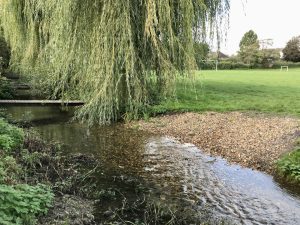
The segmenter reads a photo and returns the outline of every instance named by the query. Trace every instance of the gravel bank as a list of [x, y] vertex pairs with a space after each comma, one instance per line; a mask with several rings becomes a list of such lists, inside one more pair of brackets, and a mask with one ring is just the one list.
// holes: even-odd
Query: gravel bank
[[210, 112], [205, 114], [189, 113], [161, 116], [163, 117], [152, 118], [148, 121], [140, 121], [130, 124], [131, 127], [137, 127], [142, 130], [157, 134], [161, 134], [174, 137], [182, 142], [193, 143], [207, 153], [214, 156], [220, 156], [226, 159], [230, 162], [239, 164], [243, 166], [267, 172], [272, 174], [275, 161], [283, 154], [292, 149], [296, 140], [300, 135], [300, 120], [297, 118], [273, 116], [265, 115], [257, 113], [242, 113], [238, 112], [224, 113], [218, 113]]

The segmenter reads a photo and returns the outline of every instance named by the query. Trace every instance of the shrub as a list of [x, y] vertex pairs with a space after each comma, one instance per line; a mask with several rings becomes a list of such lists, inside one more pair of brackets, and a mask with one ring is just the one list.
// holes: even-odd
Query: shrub
[[[300, 63], [288, 62], [280, 60], [275, 61], [274, 63], [267, 67], [264, 65], [260, 63], [252, 64], [246, 64], [242, 62], [234, 61], [236, 60], [226, 59], [228, 60], [223, 60], [218, 62], [218, 69], [222, 70], [226, 70], [245, 69], [265, 69], [263, 68], [272, 69], [280, 69], [282, 65], [283, 66], [287, 66], [290, 68], [300, 68]], [[209, 61], [207, 62], [203, 62], [200, 64], [199, 69], [204, 70], [211, 70], [215, 69], [215, 62], [211, 62]]]
[[14, 149], [19, 147], [23, 144], [24, 138], [24, 133], [22, 129], [18, 128], [7, 123], [7, 122], [0, 118], [0, 151], [3, 150], [7, 152], [9, 152]]
[[218, 64], [218, 69], [223, 70], [227, 70], [244, 69], [251, 69], [255, 66], [251, 64], [246, 64], [242, 62], [234, 62], [227, 60], [225, 61], [220, 61]]
[[300, 68], [300, 63], [298, 62], [299, 63], [290, 62], [279, 60], [280, 61], [275, 61], [272, 68], [276, 69], [280, 69], [282, 65], [283, 66], [288, 66], [290, 68]]
[[[4, 119], [0, 118], [0, 225], [10, 225], [14, 224], [21, 225], [25, 224], [28, 225], [33, 225], [37, 223], [36, 216], [47, 213], [47, 210], [52, 202], [54, 195], [48, 186], [40, 185], [31, 186], [27, 184], [21, 184], [25, 179], [28, 183], [28, 175], [31, 179], [27, 166], [23, 164], [24, 157], [26, 158], [26, 162], [30, 162], [32, 164], [36, 163], [37, 157], [35, 153], [32, 153], [27, 150], [22, 150], [24, 139], [24, 134], [23, 130], [7, 123]], [[33, 184], [39, 183], [39, 181], [31, 182]]]
[[227, 61], [221, 61], [218, 66], [220, 68], [218, 69], [225, 70], [230, 70], [235, 68], [233, 68], [235, 64], [235, 63]]
[[300, 149], [297, 150], [286, 155], [281, 159], [277, 162], [277, 167], [281, 175], [282, 175], [292, 180], [293, 181], [300, 183]]
[[[251, 69], [255, 67], [257, 67], [257, 65], [251, 64], [246, 64], [242, 62], [239, 62], [234, 59], [229, 59], [225, 60], [222, 60], [218, 62], [218, 69], [222, 70], [226, 70], [243, 69]], [[201, 62], [201, 64], [199, 64], [199, 69], [204, 70], [211, 70], [215, 69], [216, 65], [214, 61], [209, 61], [205, 62]]]
[[9, 225], [14, 224], [21, 225], [26, 224], [30, 225], [36, 223], [36, 216], [47, 213], [48, 209], [51, 205], [54, 196], [48, 187], [41, 185], [34, 186], [24, 185], [10, 186], [4, 185], [0, 185], [0, 218], [1, 224], [5, 225]]
[[20, 165], [18, 164], [14, 158], [10, 156], [6, 156], [4, 157], [0, 155], [1, 156], [0, 161], [0, 184], [14, 184], [18, 182], [22, 169]]

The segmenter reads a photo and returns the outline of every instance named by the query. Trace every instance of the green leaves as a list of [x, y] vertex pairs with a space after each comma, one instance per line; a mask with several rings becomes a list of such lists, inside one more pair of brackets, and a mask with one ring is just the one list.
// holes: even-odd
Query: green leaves
[[22, 180], [22, 176], [27, 176], [26, 171], [26, 167], [20, 163], [20, 159], [24, 160], [25, 163], [33, 167], [34, 163], [38, 163], [39, 156], [35, 153], [30, 154], [27, 150], [19, 151], [23, 147], [24, 135], [23, 130], [14, 126], [9, 124], [0, 118], [0, 223], [4, 225], [10, 225], [14, 224], [21, 225], [31, 225], [36, 224], [36, 216], [47, 213], [47, 210], [51, 205], [54, 196], [49, 187], [42, 185], [30, 186], [26, 184], [19, 184]]
[[3, 150], [7, 152], [19, 147], [23, 144], [24, 137], [24, 133], [22, 130], [22, 129], [16, 127], [9, 124], [2, 119], [0, 117], [0, 153], [2, 149]]
[[47, 213], [48, 209], [51, 205], [54, 196], [50, 189], [43, 185], [32, 186], [26, 185], [18, 185], [14, 186], [0, 185], [0, 218], [1, 224], [21, 224], [19, 225], [28, 224], [35, 224], [35, 217], [38, 215]]
[[286, 155], [280, 160], [277, 163], [277, 167], [280, 173], [285, 176], [298, 183], [300, 183], [300, 149], [297, 150]]
[[243, 62], [249, 64], [254, 64], [258, 62], [259, 56], [259, 49], [260, 47], [257, 34], [252, 30], [246, 32], [240, 42], [240, 48], [239, 55]]
[[286, 61], [299, 62], [300, 62], [300, 36], [296, 37], [294, 37], [288, 42], [286, 46], [283, 50], [283, 56]]
[[253, 30], [249, 30], [251, 31], [246, 32], [243, 37], [242, 40], [241, 40], [239, 45], [241, 50], [246, 47], [250, 46], [255, 45], [259, 48], [258, 36], [257, 35]]

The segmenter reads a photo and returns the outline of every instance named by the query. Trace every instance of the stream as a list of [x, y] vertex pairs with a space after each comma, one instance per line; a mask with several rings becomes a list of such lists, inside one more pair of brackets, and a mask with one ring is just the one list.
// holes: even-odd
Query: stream
[[176, 204], [188, 205], [199, 210], [208, 207], [215, 216], [229, 220], [237, 224], [253, 224], [300, 225], [300, 190], [294, 190], [282, 182], [274, 180], [272, 176], [235, 165], [230, 165], [224, 160], [220, 158], [213, 158], [205, 154], [192, 144], [181, 144], [171, 138], [157, 135], [152, 135], [132, 129], [126, 129], [122, 124], [109, 126], [89, 128], [82, 124], [75, 122], [70, 122], [71, 112], [63, 112], [57, 107], [7, 107], [6, 112], [15, 120], [32, 122], [34, 130], [40, 133], [41, 137], [46, 140], [62, 143], [66, 154], [85, 153], [92, 154], [100, 160], [103, 173], [99, 174], [99, 188], [117, 187], [126, 193], [132, 191], [129, 186], [116, 181], [115, 177], [124, 178], [133, 177], [140, 180], [150, 188], [159, 200]]

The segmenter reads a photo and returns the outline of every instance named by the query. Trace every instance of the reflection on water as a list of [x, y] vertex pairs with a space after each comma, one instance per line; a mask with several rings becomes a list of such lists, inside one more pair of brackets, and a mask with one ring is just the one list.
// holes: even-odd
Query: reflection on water
[[[106, 127], [89, 128], [81, 124], [67, 122], [69, 118], [68, 113], [63, 113], [57, 108], [46, 107], [24, 108], [13, 107], [8, 109], [13, 118], [31, 120], [36, 123], [35, 128], [41, 134], [44, 139], [57, 141], [63, 143], [67, 153], [92, 153], [100, 159], [104, 175], [99, 177], [100, 183], [110, 186], [116, 185], [113, 179], [106, 174], [113, 174], [119, 176], [134, 176], [148, 183], [159, 192], [161, 199], [173, 202], [187, 202], [200, 209], [205, 206], [210, 206], [216, 215], [232, 219], [239, 224], [300, 224], [300, 197], [295, 193], [290, 193], [280, 186], [269, 176], [262, 173], [234, 166], [227, 165], [225, 160], [208, 157], [194, 146], [189, 144], [180, 144], [169, 138], [148, 135], [139, 131], [126, 129], [121, 125]], [[124, 191], [129, 191], [128, 186], [124, 186]]]

